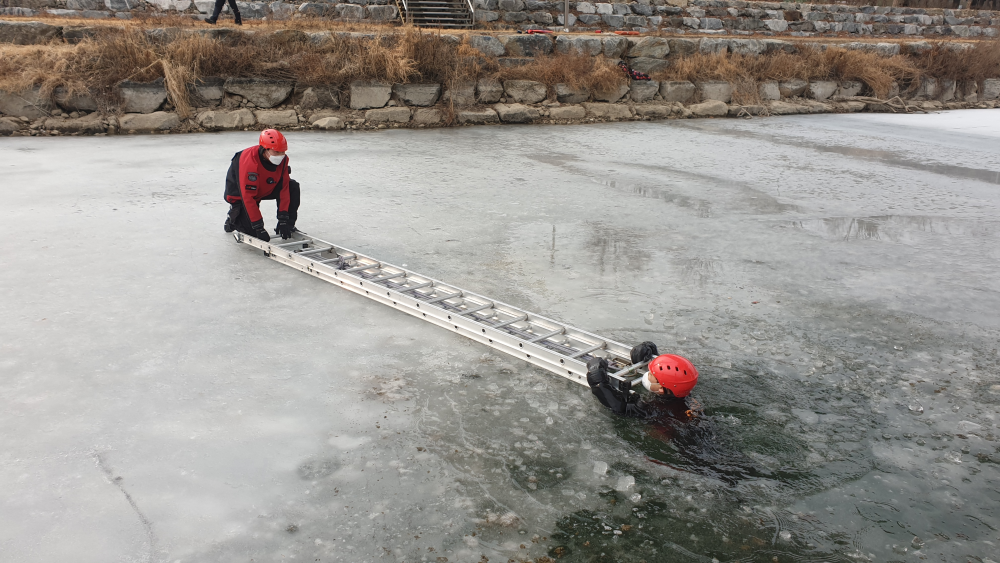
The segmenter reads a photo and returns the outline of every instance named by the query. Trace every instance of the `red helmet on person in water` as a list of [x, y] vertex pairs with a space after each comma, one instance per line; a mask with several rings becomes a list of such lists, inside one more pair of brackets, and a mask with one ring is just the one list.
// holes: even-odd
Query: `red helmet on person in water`
[[680, 356], [671, 354], [665, 354], [657, 357], [650, 361], [648, 365], [649, 372], [653, 377], [664, 389], [679, 398], [686, 397], [697, 383], [698, 377], [698, 371], [690, 361]]
[[259, 138], [259, 145], [266, 149], [274, 150], [282, 153], [287, 151], [287, 142], [282, 133], [274, 129], [267, 129], [262, 131]]

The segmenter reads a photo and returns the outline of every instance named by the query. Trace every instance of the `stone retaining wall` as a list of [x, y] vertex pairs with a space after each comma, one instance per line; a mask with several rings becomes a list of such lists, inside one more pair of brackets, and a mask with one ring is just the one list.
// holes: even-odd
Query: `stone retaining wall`
[[482, 80], [448, 89], [440, 84], [392, 84], [355, 82], [342, 90], [314, 86], [302, 88], [290, 82], [243, 79], [214, 79], [190, 86], [190, 94], [199, 106], [192, 117], [184, 120], [173, 110], [162, 83], [142, 84], [124, 83], [119, 86], [126, 113], [106, 116], [97, 111], [97, 101], [87, 96], [69, 96], [58, 90], [50, 101], [34, 91], [17, 94], [0, 92], [0, 135], [71, 135], [264, 129], [305, 130], [373, 129], [504, 123], [560, 123], [843, 112], [991, 108], [1000, 106], [1000, 79], [985, 80], [982, 84], [928, 80], [904, 96], [910, 100], [908, 109], [899, 103], [859, 97], [864, 87], [859, 82], [806, 81], [766, 82], [759, 85], [759, 105], [732, 105], [733, 86], [726, 82], [672, 82], [638, 81], [611, 91], [595, 91], [559, 84], [550, 89], [541, 83], [527, 80]]
[[[785, 2], [749, 2], [738, 0], [640, 0], [628, 2], [572, 2], [568, 26], [575, 30], [600, 28], [645, 31], [662, 31], [674, 34], [761, 35], [789, 34], [798, 36], [835, 35], [997, 37], [1000, 30], [1000, 12], [795, 3]], [[42, 12], [61, 16], [91, 18], [130, 18], [134, 12], [182, 12], [203, 18], [211, 12], [215, 2], [208, 0], [5, 0], [0, 15], [34, 16]], [[356, 0], [352, 2], [279, 0], [274, 2], [238, 2], [243, 18], [280, 20], [301, 17], [315, 17], [345, 21], [398, 22], [398, 11], [394, 0]], [[501, 28], [563, 27], [563, 2], [536, 0], [475, 0], [477, 25]]]
[[[821, 50], [833, 46], [850, 50], [868, 50], [887, 57], [902, 54], [916, 54], [932, 48], [932, 42], [925, 40], [898, 42], [847, 41], [833, 43], [795, 42], [774, 38], [755, 38], [731, 36], [675, 36], [671, 37], [649, 36], [622, 36], [611, 34], [482, 34], [473, 32], [464, 38], [456, 35], [441, 35], [442, 39], [457, 43], [467, 39], [470, 45], [488, 57], [497, 57], [501, 65], [514, 66], [528, 63], [536, 56], [557, 53], [580, 53], [626, 60], [634, 70], [650, 73], [666, 68], [672, 58], [697, 53], [736, 53], [754, 55], [778, 52], [795, 52], [798, 45], [807, 45]], [[29, 44], [48, 44], [52, 42], [76, 43], [99, 32], [101, 26], [57, 26], [40, 22], [0, 21], [0, 43]], [[145, 31], [151, 38], [178, 38], [188, 34], [218, 39], [232, 39], [236, 34], [253, 32], [224, 27], [203, 28], [152, 28]], [[295, 34], [316, 46], [340, 36], [372, 40], [376, 35], [368, 33], [323, 31], [309, 33], [296, 30], [279, 30], [274, 33]], [[958, 50], [972, 48], [972, 42], [937, 41], [947, 48]]]
[[[145, 84], [126, 82], [117, 85], [121, 106], [103, 108], [94, 96], [57, 91], [45, 98], [36, 90], [18, 93], [0, 92], [0, 132], [10, 134], [101, 134], [130, 131], [186, 131], [259, 128], [309, 129], [420, 127], [489, 123], [574, 122], [582, 121], [857, 111], [891, 111], [886, 102], [865, 97], [871, 94], [860, 82], [803, 81], [764, 82], [756, 93], [757, 105], [732, 105], [733, 86], [725, 82], [676, 82], [634, 81], [611, 91], [592, 91], [559, 84], [552, 87], [528, 80], [483, 80], [449, 89], [440, 84], [398, 84], [300, 85], [287, 81], [210, 78], [189, 86], [191, 102], [198, 109], [188, 119], [176, 114], [162, 81]], [[672, 58], [698, 53], [754, 53], [795, 52], [803, 43], [823, 50], [833, 45], [845, 48], [870, 50], [884, 57], [931, 49], [930, 41], [806, 43], [773, 38], [662, 36], [622, 36], [611, 34], [558, 34], [546, 35], [473, 33], [465, 39], [452, 35], [441, 36], [444, 41], [468, 41], [470, 46], [506, 65], [522, 65], [543, 54], [576, 52], [625, 59], [636, 71], [653, 72], [669, 65]], [[958, 83], [953, 80], [925, 80], [893, 89], [890, 99], [900, 93], [921, 108], [993, 107], [1000, 96], [1000, 80]], [[99, 26], [55, 26], [40, 22], [0, 22], [0, 43], [42, 44], [54, 41], [77, 42], [98, 32]], [[222, 27], [146, 29], [146, 33], [155, 38], [174, 38], [192, 34], [220, 39], [254, 31]], [[308, 33], [296, 30], [280, 30], [273, 33], [301, 35], [300, 39], [318, 46], [341, 35], [370, 40], [375, 34], [324, 31]], [[967, 49], [972, 44], [941, 42], [948, 49]]]
[[[508, 66], [524, 64], [534, 56], [572, 52], [627, 59], [633, 69], [649, 73], [665, 67], [671, 57], [697, 53], [726, 53], [761, 54], [781, 51], [794, 52], [799, 44], [809, 45], [819, 49], [835, 46], [851, 50], [869, 50], [885, 57], [905, 53], [917, 54], [932, 47], [931, 41], [913, 39], [905, 43], [861, 41], [848, 41], [833, 43], [796, 43], [775, 38], [754, 38], [726, 36], [699, 37], [695, 36], [622, 36], [611, 34], [478, 34], [474, 32], [466, 36], [471, 46], [487, 56], [500, 58], [500, 63]], [[36, 21], [29, 22], [0, 20], [0, 43], [26, 44], [47, 44], [54, 42], [76, 43], [95, 34], [101, 29], [100, 24], [75, 26], [58, 26]], [[152, 38], [176, 38], [189, 34], [218, 39], [232, 38], [235, 34], [255, 32], [223, 27], [207, 27], [203, 29], [191, 28], [152, 28], [145, 31]], [[280, 30], [276, 33], [295, 34], [317, 46], [337, 36], [371, 39], [376, 35], [369, 33], [319, 31], [309, 33], [296, 30]], [[951, 49], [965, 49], [972, 47], [971, 42], [937, 41]], [[444, 34], [442, 39], [457, 43], [463, 40], [461, 36]]]

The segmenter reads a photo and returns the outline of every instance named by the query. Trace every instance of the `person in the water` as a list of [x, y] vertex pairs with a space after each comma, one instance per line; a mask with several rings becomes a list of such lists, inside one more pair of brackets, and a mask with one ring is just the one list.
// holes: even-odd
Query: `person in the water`
[[642, 379], [643, 386], [650, 392], [658, 395], [679, 398], [687, 397], [697, 383], [698, 377], [698, 371], [690, 361], [683, 357], [671, 354], [657, 356], [649, 362], [647, 370]]
[[[648, 361], [647, 369], [640, 380], [652, 396], [643, 397], [631, 388], [631, 383], [609, 377], [607, 360], [596, 358], [588, 361], [588, 379], [592, 392], [603, 405], [618, 415], [643, 419], [642, 426], [626, 425], [620, 427], [624, 433], [639, 431], [631, 437], [646, 453], [651, 462], [714, 477], [731, 485], [748, 478], [773, 478], [774, 472], [760, 466], [741, 452], [727, 447], [716, 438], [717, 429], [709, 417], [705, 417], [700, 404], [690, 394], [698, 380], [698, 371], [691, 362], [680, 356], [669, 354], [659, 355], [654, 343], [645, 342], [633, 348], [631, 355], [632, 365]], [[783, 469], [782, 474], [785, 479], [797, 478], [796, 472]]]
[[[659, 355], [654, 343], [644, 342], [631, 350], [631, 359], [634, 364], [648, 362], [647, 370], [642, 377], [642, 386], [650, 392], [678, 404], [672, 406], [679, 407], [697, 383], [698, 371], [690, 361], [680, 356], [671, 354]], [[588, 382], [593, 393], [603, 405], [617, 414], [632, 417], [647, 417], [650, 413], [650, 408], [628, 384], [611, 378], [607, 373], [608, 365], [604, 358], [594, 358], [588, 362]]]

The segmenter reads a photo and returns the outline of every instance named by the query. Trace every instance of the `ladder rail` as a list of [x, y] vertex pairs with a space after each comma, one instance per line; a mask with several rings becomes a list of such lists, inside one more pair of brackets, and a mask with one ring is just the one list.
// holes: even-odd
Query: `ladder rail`
[[[569, 325], [463, 289], [300, 232], [295, 233], [297, 240], [272, 244], [237, 231], [234, 236], [238, 242], [263, 250], [266, 257], [442, 327], [540, 367], [582, 385], [586, 385], [586, 361], [588, 357], [602, 357], [608, 359], [610, 372], [620, 377], [636, 371], [630, 360], [631, 347]], [[289, 248], [299, 244], [308, 244], [318, 249], [324, 247], [323, 252], [305, 255]], [[428, 294], [416, 290], [432, 288]], [[476, 313], [488, 309], [487, 314]], [[462, 300], [452, 305], [451, 300]]]

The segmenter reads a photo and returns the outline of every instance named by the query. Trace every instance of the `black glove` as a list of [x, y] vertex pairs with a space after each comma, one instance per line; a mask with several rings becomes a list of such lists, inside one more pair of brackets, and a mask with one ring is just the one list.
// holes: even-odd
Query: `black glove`
[[270, 242], [270, 236], [266, 230], [264, 226], [263, 220], [259, 220], [251, 223], [251, 227], [254, 231], [253, 235], [257, 238], [266, 242]]
[[630, 357], [633, 364], [650, 361], [659, 355], [656, 345], [652, 342], [646, 341], [632, 348], [630, 353]]
[[277, 212], [277, 218], [278, 222], [274, 232], [282, 237], [282, 239], [289, 239], [294, 229], [294, 225], [291, 223], [288, 212]]
[[607, 373], [608, 363], [606, 359], [602, 358], [593, 358], [587, 362], [588, 372], [587, 376], [588, 384], [593, 388], [600, 385], [608, 379]]

